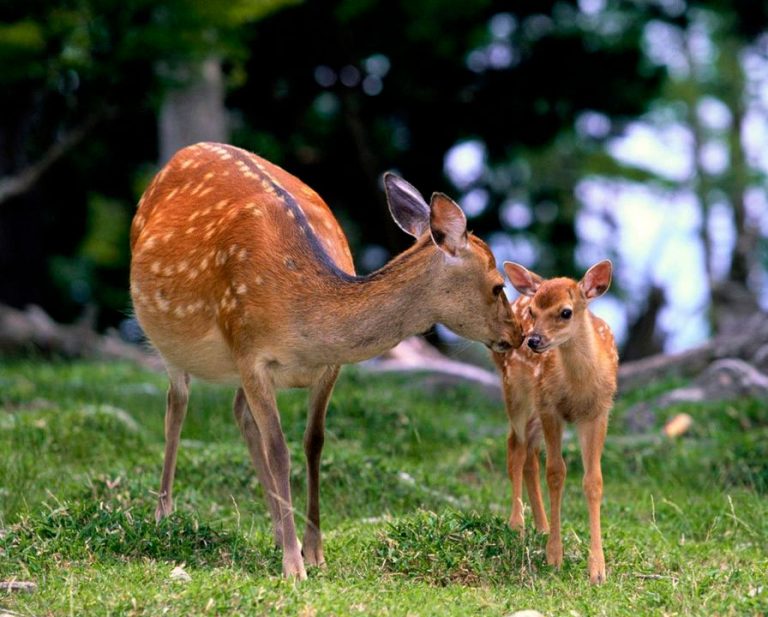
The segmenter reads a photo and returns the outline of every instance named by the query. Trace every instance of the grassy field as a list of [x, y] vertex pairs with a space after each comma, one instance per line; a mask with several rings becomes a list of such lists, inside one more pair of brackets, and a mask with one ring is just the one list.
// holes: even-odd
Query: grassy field
[[[266, 506], [231, 413], [232, 390], [194, 383], [178, 466], [175, 514], [157, 527], [153, 518], [163, 450], [164, 377], [122, 364], [4, 362], [0, 372], [0, 580], [36, 581], [37, 592], [0, 594], [0, 614], [51, 615], [507, 615], [521, 609], [536, 609], [547, 615], [768, 615], [768, 404], [764, 401], [679, 406], [659, 414], [659, 425], [672, 414], [685, 410], [695, 418], [694, 430], [678, 441], [624, 435], [622, 417], [627, 406], [665, 388], [635, 392], [617, 402], [603, 463], [605, 482], [603, 520], [608, 582], [600, 587], [589, 586], [586, 573], [587, 525], [577, 444], [569, 432], [564, 449], [569, 471], [564, 502], [565, 565], [559, 573], [545, 565], [544, 538], [530, 528], [524, 540], [506, 528], [510, 493], [504, 463], [506, 420], [502, 406], [468, 387], [436, 391], [417, 378], [370, 376], [346, 367], [331, 403], [322, 472], [321, 498], [327, 568], [309, 571], [309, 580], [300, 584], [282, 580], [280, 555], [272, 546]], [[303, 391], [280, 395], [283, 423], [293, 455], [292, 480], [299, 527], [303, 528], [304, 473], [301, 443], [306, 408]], [[170, 576], [179, 565], [192, 580]]]

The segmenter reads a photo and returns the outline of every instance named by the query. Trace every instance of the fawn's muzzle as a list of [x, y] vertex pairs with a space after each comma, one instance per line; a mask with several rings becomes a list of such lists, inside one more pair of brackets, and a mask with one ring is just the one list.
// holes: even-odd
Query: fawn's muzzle
[[527, 344], [530, 349], [536, 352], [542, 344], [542, 340], [540, 335], [536, 334], [529, 335]]

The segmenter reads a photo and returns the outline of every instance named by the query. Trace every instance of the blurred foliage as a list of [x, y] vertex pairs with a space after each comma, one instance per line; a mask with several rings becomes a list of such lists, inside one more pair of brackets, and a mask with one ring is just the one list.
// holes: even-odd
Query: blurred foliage
[[[599, 11], [587, 11], [577, 0], [552, 0], [512, 4], [495, 0], [458, 3], [441, 0], [317, 0], [301, 3], [290, 0], [240, 0], [223, 5], [195, 0], [74, 0], [0, 4], [0, 82], [4, 91], [0, 107], [0, 176], [13, 176], [41, 159], [53, 143], [87, 124], [87, 137], [46, 173], [33, 189], [0, 205], [0, 301], [17, 305], [38, 302], [60, 319], [73, 319], [87, 302], [102, 307], [102, 325], [116, 322], [128, 307], [125, 227], [142, 189], [155, 170], [158, 148], [157, 112], [166, 92], [183, 84], [184, 68], [211, 56], [221, 59], [227, 80], [232, 142], [260, 153], [296, 174], [323, 195], [343, 222], [363, 271], [377, 264], [359, 260], [364, 246], [380, 246], [392, 255], [410, 242], [390, 221], [378, 182], [382, 171], [395, 168], [427, 195], [438, 189], [462, 199], [474, 191], [484, 201], [470, 225], [482, 237], [503, 231], [511, 241], [525, 240], [537, 246], [536, 265], [544, 272], [576, 273], [574, 219], [579, 206], [572, 189], [589, 169], [625, 171], [604, 155], [603, 138], [586, 138], [574, 129], [582, 113], [597, 113], [610, 119], [613, 132], [647, 109], [664, 84], [665, 70], [649, 62], [643, 51], [643, 29], [651, 19], [684, 25], [690, 16], [667, 3], [606, 0]], [[445, 172], [445, 155], [454, 145], [469, 141], [482, 145], [485, 158], [482, 174], [453, 186]], [[751, 35], [760, 10], [743, 0], [744, 17], [735, 26], [742, 37]], [[515, 201], [531, 213], [526, 222], [512, 225], [502, 214]], [[698, 3], [740, 17], [739, 11], [713, 1]]]

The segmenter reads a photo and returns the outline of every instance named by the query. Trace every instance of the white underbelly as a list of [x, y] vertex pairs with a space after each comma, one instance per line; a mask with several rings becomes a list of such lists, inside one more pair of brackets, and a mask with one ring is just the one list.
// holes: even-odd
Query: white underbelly
[[165, 333], [147, 333], [151, 341], [169, 365], [184, 371], [195, 377], [209, 382], [238, 384], [241, 380], [229, 347], [218, 328], [214, 327], [202, 337], [170, 337]]

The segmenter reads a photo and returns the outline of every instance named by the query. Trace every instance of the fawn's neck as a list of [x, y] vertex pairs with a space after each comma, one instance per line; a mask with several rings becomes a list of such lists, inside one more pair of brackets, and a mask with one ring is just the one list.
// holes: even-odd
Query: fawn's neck
[[593, 379], [598, 366], [598, 348], [590, 313], [586, 309], [576, 318], [580, 320], [571, 338], [557, 348], [560, 357], [562, 369], [567, 380], [573, 384], [587, 383]]

